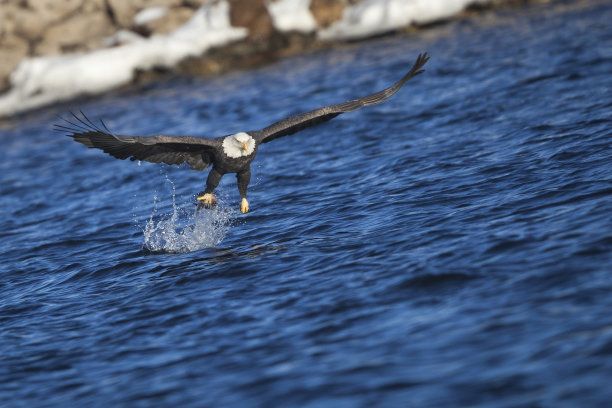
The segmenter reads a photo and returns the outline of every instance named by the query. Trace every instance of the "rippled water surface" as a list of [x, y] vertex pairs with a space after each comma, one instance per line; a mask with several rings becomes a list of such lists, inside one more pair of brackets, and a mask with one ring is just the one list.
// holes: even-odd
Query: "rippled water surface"
[[[124, 91], [60, 108], [52, 108], [23, 116], [1, 130], [0, 239], [0, 405], [4, 407], [59, 406], [294, 406], [359, 407], [382, 406], [605, 406], [612, 398], [612, 83], [612, 6], [604, 0], [497, 10], [423, 30], [292, 58], [255, 70], [202, 79], [173, 79], [134, 91]], [[425, 74], [412, 80], [388, 102], [338, 117], [327, 124], [263, 145], [254, 164], [249, 196], [252, 212], [242, 216], [234, 176], [226, 176], [219, 187], [220, 206], [213, 212], [195, 213], [192, 195], [203, 189], [206, 174], [176, 167], [121, 161], [82, 146], [50, 129], [57, 116], [79, 107], [93, 118], [103, 118], [116, 133], [215, 136], [262, 127], [285, 116], [370, 93], [401, 78], [421, 50], [432, 54]]]

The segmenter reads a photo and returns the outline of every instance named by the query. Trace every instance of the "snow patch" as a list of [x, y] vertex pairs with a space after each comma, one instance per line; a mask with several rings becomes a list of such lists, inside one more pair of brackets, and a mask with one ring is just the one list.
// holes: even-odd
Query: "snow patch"
[[167, 7], [150, 7], [142, 10], [135, 15], [133, 19], [133, 26], [139, 26], [144, 25], [150, 22], [154, 21], [167, 15], [168, 11]]
[[317, 28], [316, 22], [310, 11], [310, 6], [311, 0], [279, 0], [272, 2], [268, 1], [266, 5], [269, 13], [272, 18], [273, 24], [276, 29], [282, 32], [296, 31], [305, 33], [314, 32]]
[[352, 40], [365, 38], [406, 27], [412, 24], [425, 24], [445, 19], [460, 12], [469, 5], [490, 3], [496, 0], [367, 0], [363, 2], [344, 8], [342, 19], [326, 29], [322, 29], [318, 33], [319, 38], [326, 40]]
[[115, 33], [115, 34], [104, 39], [104, 43], [105, 47], [112, 47], [124, 44], [136, 42], [141, 41], [146, 41], [145, 37], [142, 36], [132, 31], [124, 29], [121, 29]]

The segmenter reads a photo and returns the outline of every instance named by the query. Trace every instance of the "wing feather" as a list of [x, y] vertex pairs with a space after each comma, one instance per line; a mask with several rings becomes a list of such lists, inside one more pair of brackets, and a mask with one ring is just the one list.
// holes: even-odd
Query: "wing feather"
[[325, 122], [343, 113], [353, 111], [365, 106], [379, 103], [387, 99], [399, 91], [407, 80], [424, 72], [422, 68], [429, 59], [426, 52], [419, 55], [411, 69], [405, 76], [390, 87], [373, 94], [357, 99], [334, 105], [327, 106], [301, 114], [289, 117], [258, 131], [254, 131], [248, 132], [252, 135], [261, 143], [266, 143], [280, 137], [293, 134], [305, 128]]
[[171, 165], [179, 165], [186, 162], [192, 169], [201, 171], [207, 168], [211, 163], [214, 149], [218, 148], [219, 142], [214, 139], [209, 139], [186, 136], [167, 136], [163, 135], [149, 136], [132, 136], [116, 135], [111, 132], [101, 120], [101, 126], [92, 123], [81, 111], [82, 118], [73, 114], [74, 120], [63, 119], [67, 124], [56, 124], [55, 129], [71, 137], [76, 141], [90, 148], [97, 148], [119, 159], [141, 160], [156, 163], [165, 163]]

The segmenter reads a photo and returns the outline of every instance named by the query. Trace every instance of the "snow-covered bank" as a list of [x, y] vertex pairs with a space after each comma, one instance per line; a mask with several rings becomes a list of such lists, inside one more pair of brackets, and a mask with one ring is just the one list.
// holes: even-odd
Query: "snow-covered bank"
[[101, 93], [128, 83], [132, 80], [137, 70], [149, 70], [155, 68], [171, 68], [187, 57], [201, 55], [211, 47], [226, 44], [246, 37], [247, 29], [231, 27], [229, 20], [229, 4], [224, 1], [218, 3], [204, 6], [197, 11], [187, 23], [167, 35], [157, 35], [147, 38], [132, 37], [132, 42], [115, 47], [84, 53], [34, 58], [23, 61], [11, 75], [12, 90], [0, 97], [0, 116], [13, 114], [57, 101], [67, 100], [80, 95]]
[[468, 6], [476, 4], [487, 4], [492, 3], [496, 0], [368, 0], [345, 8], [341, 20], [329, 27], [318, 32], [320, 38], [328, 40], [349, 40], [362, 39], [416, 24], [418, 25], [431, 23], [449, 18], [463, 10]]
[[[260, 46], [274, 43], [265, 39], [276, 33], [300, 32], [307, 35], [308, 41], [320, 40], [329, 41], [361, 39], [403, 28], [415, 24], [426, 24], [451, 17], [471, 5], [498, 3], [504, 0], [363, 0], [356, 3], [345, 0], [231, 0], [201, 0], [205, 3], [186, 23], [167, 34], [154, 34], [147, 38], [129, 29], [121, 29], [103, 41], [107, 48], [86, 52], [29, 58], [22, 61], [10, 76], [10, 90], [0, 96], [0, 118], [54, 102], [68, 100], [84, 94], [97, 94], [130, 83], [138, 72], [158, 68], [171, 69], [188, 57], [201, 57], [212, 47], [219, 47], [238, 41], [259, 41]], [[133, 19], [132, 28], [145, 24], [168, 15], [168, 9], [159, 6], [140, 11]], [[245, 27], [234, 21], [248, 21]], [[244, 12], [248, 18], [235, 18]]]

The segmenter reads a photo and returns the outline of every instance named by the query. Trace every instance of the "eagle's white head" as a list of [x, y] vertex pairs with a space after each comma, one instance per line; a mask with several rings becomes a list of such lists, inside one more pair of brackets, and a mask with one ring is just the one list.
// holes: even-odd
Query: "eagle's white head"
[[248, 134], [244, 132], [241, 132], [236, 134], [225, 137], [222, 144], [224, 153], [231, 158], [237, 158], [250, 155], [254, 152], [255, 146], [255, 140]]

